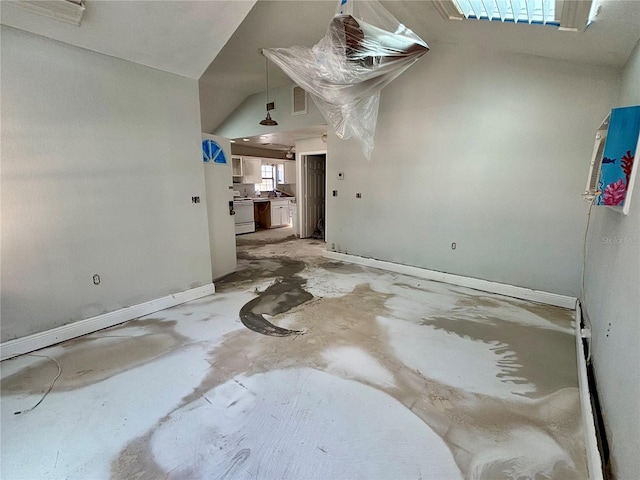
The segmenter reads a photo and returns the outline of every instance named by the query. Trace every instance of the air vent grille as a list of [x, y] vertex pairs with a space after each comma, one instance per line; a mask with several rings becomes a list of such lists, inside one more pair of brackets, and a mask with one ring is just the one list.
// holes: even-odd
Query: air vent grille
[[300, 115], [308, 113], [307, 97], [307, 93], [302, 87], [295, 85], [292, 90], [292, 115]]

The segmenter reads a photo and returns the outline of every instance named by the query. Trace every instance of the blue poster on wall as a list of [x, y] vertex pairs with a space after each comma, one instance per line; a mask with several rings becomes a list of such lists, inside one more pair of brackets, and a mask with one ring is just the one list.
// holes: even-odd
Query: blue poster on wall
[[595, 200], [595, 205], [602, 205], [623, 207], [631, 178], [634, 159], [637, 155], [636, 151], [640, 129], [640, 106], [614, 108], [611, 113], [606, 142], [602, 158], [598, 189], [601, 192]]
[[202, 140], [203, 160], [206, 163], [210, 163], [227, 164], [226, 157], [222, 149], [218, 143], [214, 141], [209, 139]]

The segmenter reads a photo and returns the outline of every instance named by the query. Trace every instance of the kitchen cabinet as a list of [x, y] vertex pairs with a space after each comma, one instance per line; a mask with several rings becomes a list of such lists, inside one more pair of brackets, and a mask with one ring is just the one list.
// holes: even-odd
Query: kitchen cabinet
[[277, 165], [277, 184], [296, 184], [296, 172], [295, 161], [285, 161]]
[[232, 171], [233, 181], [237, 183], [262, 183], [262, 174], [261, 169], [262, 161], [260, 158], [252, 157], [232, 156]]
[[278, 164], [276, 165], [277, 175], [277, 184], [284, 184], [285, 182], [285, 172], [284, 174], [285, 169], [284, 164]]
[[290, 205], [288, 199], [271, 199], [271, 227], [278, 227], [285, 226], [290, 224]]
[[233, 156], [231, 157], [232, 169], [232, 176], [235, 177], [242, 177], [243, 175], [243, 164], [242, 166], [243, 161], [242, 157], [238, 156]]
[[296, 161], [284, 161], [284, 183], [289, 184], [296, 184]]
[[250, 183], [257, 184], [262, 182], [262, 172], [261, 168], [262, 164], [262, 159], [253, 157], [243, 157], [243, 183]]

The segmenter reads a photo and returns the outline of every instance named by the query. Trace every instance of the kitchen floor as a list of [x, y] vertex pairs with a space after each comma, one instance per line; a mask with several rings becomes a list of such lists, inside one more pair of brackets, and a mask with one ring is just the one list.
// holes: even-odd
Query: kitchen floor
[[[253, 479], [587, 479], [571, 311], [324, 259], [324, 242], [294, 239], [290, 227], [237, 236], [239, 271], [216, 283], [217, 294], [1, 363], [1, 478], [156, 479], [162, 478]], [[56, 380], [52, 390], [36, 408], [30, 410]]]

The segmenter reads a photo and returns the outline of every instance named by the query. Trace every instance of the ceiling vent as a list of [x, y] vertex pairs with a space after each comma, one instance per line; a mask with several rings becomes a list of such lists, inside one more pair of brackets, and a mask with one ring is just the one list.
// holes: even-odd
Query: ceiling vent
[[301, 87], [296, 85], [292, 89], [292, 115], [300, 115], [308, 113], [308, 99], [307, 92]]
[[80, 26], [85, 7], [83, 0], [20, 0], [12, 4], [21, 8], [32, 12], [41, 15], [78, 26]]

